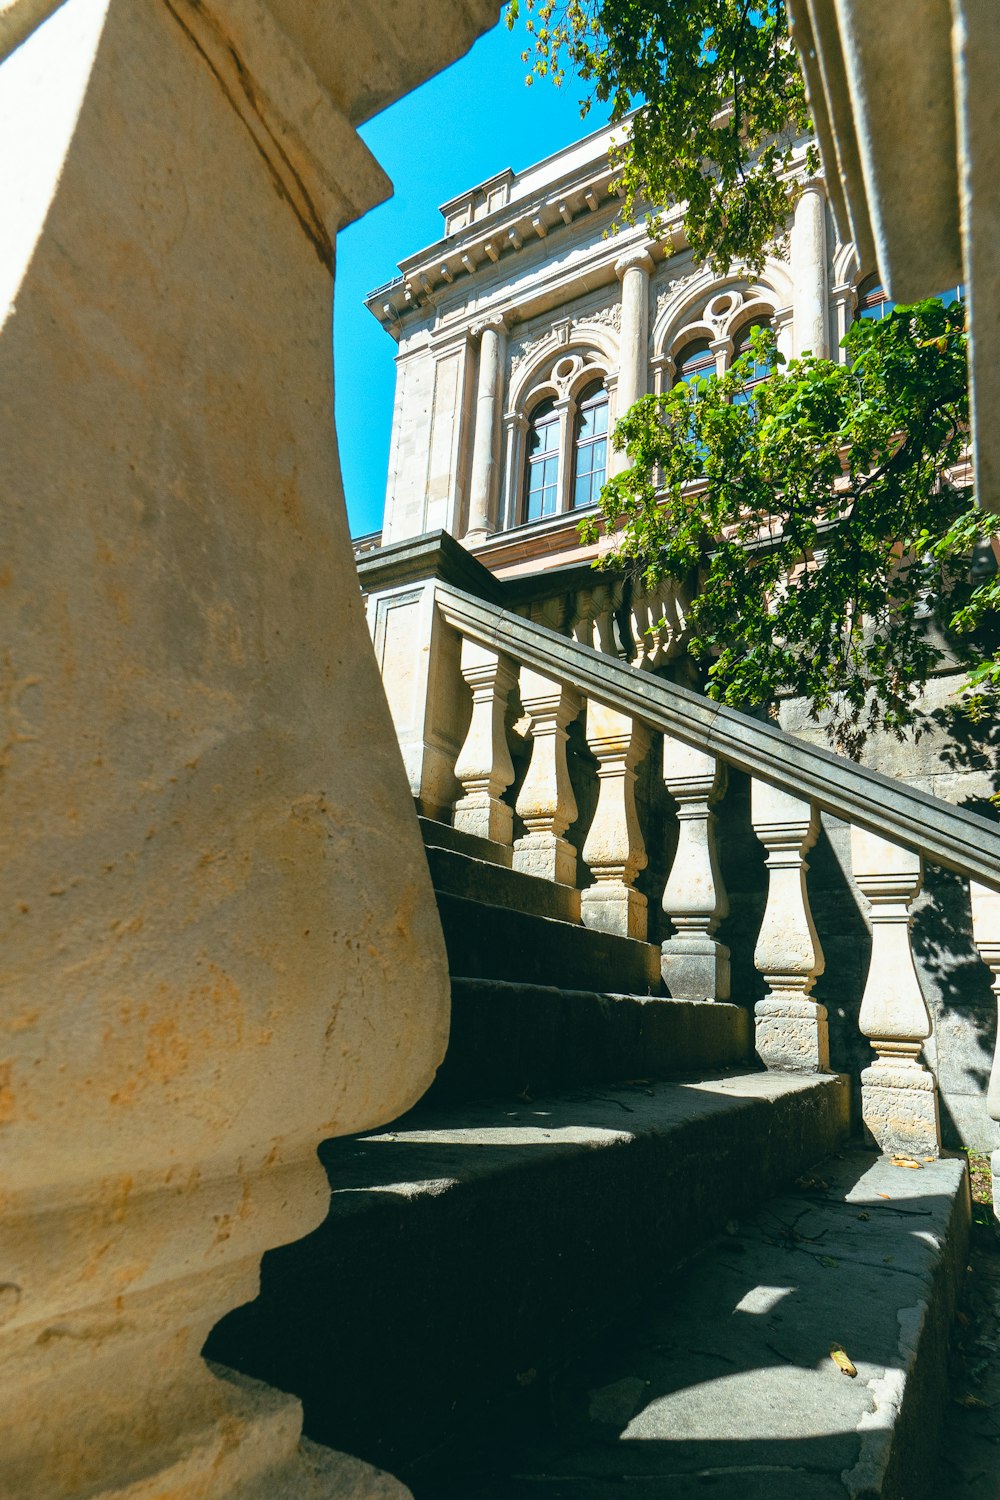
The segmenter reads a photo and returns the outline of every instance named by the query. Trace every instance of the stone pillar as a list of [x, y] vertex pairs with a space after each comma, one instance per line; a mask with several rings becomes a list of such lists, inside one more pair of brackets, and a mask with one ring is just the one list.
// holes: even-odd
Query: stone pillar
[[649, 735], [644, 725], [628, 716], [591, 700], [587, 706], [587, 743], [598, 762], [599, 794], [598, 806], [583, 848], [583, 857], [596, 882], [582, 893], [581, 909], [583, 925], [624, 936], [645, 940], [647, 932], [647, 898], [634, 888], [634, 879], [648, 861], [635, 807], [635, 767], [649, 749]]
[[470, 715], [469, 695], [460, 670], [461, 641], [457, 633], [444, 621], [437, 604], [440, 583], [449, 583], [494, 601], [501, 597], [496, 580], [447, 532], [440, 531], [430, 536], [380, 548], [359, 558], [357, 566], [382, 682], [417, 809], [424, 816], [450, 822], [453, 806], [462, 791], [453, 771], [468, 731]]
[[842, 346], [848, 330], [853, 322], [857, 299], [857, 289], [848, 282], [833, 287], [830, 297], [830, 310], [829, 315], [832, 322], [830, 357], [841, 363], [846, 361], [846, 351]]
[[768, 984], [768, 994], [755, 1006], [757, 1054], [768, 1068], [809, 1073], [829, 1071], [827, 1012], [808, 997], [825, 964], [811, 914], [806, 879], [808, 867], [804, 856], [816, 841], [819, 820], [813, 805], [754, 777], [751, 792], [751, 814], [754, 831], [767, 850], [768, 894], [754, 955], [754, 962]]
[[808, 352], [819, 358], [828, 358], [830, 350], [827, 305], [827, 269], [825, 189], [821, 181], [813, 180], [803, 185], [795, 206], [790, 242], [794, 327], [793, 348], [796, 358]]
[[[981, 958], [991, 972], [993, 990], [1000, 1017], [1000, 893], [972, 880], [970, 890], [974, 940]], [[1000, 1040], [998, 1040], [993, 1059], [987, 1094], [987, 1109], [991, 1120], [1000, 1121]], [[1000, 1218], [1000, 1149], [992, 1153], [993, 1202], [995, 1214]]]
[[935, 1077], [920, 1060], [923, 1043], [930, 1034], [930, 1020], [913, 961], [909, 937], [910, 907], [922, 883], [922, 862], [920, 856], [864, 829], [851, 827], [852, 870], [855, 881], [871, 904], [871, 959], [859, 1017], [860, 1031], [871, 1040], [877, 1060], [862, 1073], [862, 1116], [867, 1130], [884, 1155], [936, 1156], [941, 1148]]
[[570, 397], [561, 397], [555, 401], [554, 406], [559, 422], [559, 470], [558, 512], [567, 514], [572, 508], [572, 490], [574, 478], [575, 457], [574, 444], [574, 422], [576, 411], [576, 402]]
[[311, 21], [312, 45], [295, 40], [301, 6], [183, 0], [17, 0], [3, 7], [0, 74], [4, 230], [0, 236], [0, 509], [2, 516], [3, 813], [0, 819], [0, 1199], [0, 1494], [24, 1500], [169, 1495], [172, 1500], [405, 1493], [355, 1460], [300, 1446], [301, 1408], [293, 1397], [210, 1371], [199, 1352], [214, 1323], [256, 1294], [261, 1254], [318, 1226], [330, 1200], [317, 1142], [398, 1116], [425, 1090], [447, 1045], [449, 986], [443, 940], [404, 770], [382, 692], [357, 585], [336, 454], [330, 338], [335, 230], [386, 195], [389, 184], [350, 125], [455, 57], [491, 19], [486, 5], [440, 6], [414, 65], [402, 45], [416, 19], [405, 2], [374, 23], [337, 0]]
[[524, 449], [525, 438], [529, 425], [526, 417], [519, 413], [509, 413], [504, 417], [505, 439], [505, 462], [502, 507], [500, 519], [500, 529], [508, 529], [518, 524], [524, 518], [519, 513], [519, 507], [522, 503], [523, 478], [526, 465]]
[[520, 700], [529, 719], [532, 748], [530, 765], [515, 804], [528, 832], [514, 844], [513, 867], [517, 870], [571, 886], [576, 884], [577, 850], [562, 837], [578, 813], [569, 775], [566, 752], [566, 726], [580, 713], [581, 701], [571, 689], [525, 667], [521, 670]]
[[713, 935], [719, 923], [728, 912], [728, 901], [718, 865], [712, 807], [724, 789], [725, 768], [714, 756], [666, 736], [663, 748], [663, 778], [668, 791], [678, 804], [679, 836], [675, 857], [662, 899], [663, 908], [677, 933], [662, 944], [661, 971], [667, 992], [674, 998], [702, 1000], [728, 1000], [730, 992], [730, 953]]
[[500, 463], [500, 435], [506, 341], [506, 326], [503, 314], [495, 314], [471, 326], [471, 333], [481, 339], [470, 482], [469, 522], [464, 541], [468, 547], [481, 543], [496, 529]]
[[506, 735], [506, 716], [508, 699], [517, 679], [517, 666], [507, 657], [463, 638], [461, 649], [461, 673], [472, 692], [472, 712], [468, 733], [455, 766], [455, 776], [463, 789], [463, 796], [455, 803], [453, 822], [457, 829], [508, 846], [512, 843], [514, 813], [501, 797], [514, 780], [514, 770]]
[[[614, 268], [621, 283], [621, 309], [620, 348], [615, 411], [619, 419], [638, 399], [647, 393], [649, 276], [653, 268], [651, 256], [645, 248], [636, 247], [620, 257]], [[609, 440], [608, 475], [622, 470], [627, 464], [626, 456], [612, 448]]]

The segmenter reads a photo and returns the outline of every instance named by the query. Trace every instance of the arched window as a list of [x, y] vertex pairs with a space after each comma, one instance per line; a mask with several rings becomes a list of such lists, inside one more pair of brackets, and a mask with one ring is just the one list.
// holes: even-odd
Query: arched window
[[554, 514], [558, 507], [559, 479], [559, 442], [560, 422], [552, 398], [543, 401], [535, 409], [530, 418], [527, 445], [527, 459], [528, 465], [525, 512], [525, 520], [530, 521]]
[[605, 481], [607, 467], [608, 395], [602, 381], [596, 381], [587, 386], [579, 398], [577, 413], [574, 452], [574, 479], [572, 495], [573, 508], [595, 504]]
[[770, 327], [766, 319], [758, 318], [747, 323], [736, 334], [733, 344], [733, 361], [745, 355], [750, 355], [750, 371], [744, 388], [732, 396], [733, 405], [752, 404], [754, 390], [757, 385], [773, 373], [774, 366], [771, 359], [762, 360], [751, 352], [751, 337], [756, 329]]
[[872, 276], [863, 281], [858, 289], [857, 318], [862, 319], [882, 320], [888, 317], [896, 305], [890, 298], [876, 276]]
[[716, 372], [716, 359], [707, 339], [698, 339], [686, 344], [677, 357], [675, 363], [675, 384], [687, 383], [703, 378], [712, 378]]

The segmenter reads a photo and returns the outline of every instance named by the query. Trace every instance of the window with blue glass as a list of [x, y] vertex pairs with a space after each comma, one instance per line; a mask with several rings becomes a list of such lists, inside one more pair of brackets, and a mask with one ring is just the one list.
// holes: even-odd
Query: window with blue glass
[[559, 440], [560, 424], [553, 400], [547, 399], [536, 407], [530, 419], [527, 446], [528, 466], [525, 520], [530, 521], [554, 514], [558, 507], [559, 477]]
[[680, 352], [675, 361], [675, 384], [692, 382], [702, 378], [713, 378], [716, 373], [716, 359], [707, 339], [699, 339], [687, 344]]
[[769, 357], [763, 360], [751, 351], [751, 337], [757, 329], [770, 327], [766, 320], [758, 319], [745, 325], [734, 337], [733, 354], [734, 361], [745, 356], [749, 356], [749, 372], [743, 388], [732, 396], [733, 405], [749, 404], [753, 403], [755, 387], [772, 374], [774, 369], [773, 360]]
[[576, 425], [572, 506], [579, 507], [596, 503], [606, 478], [609, 407], [607, 391], [600, 380], [586, 387], [578, 401]]

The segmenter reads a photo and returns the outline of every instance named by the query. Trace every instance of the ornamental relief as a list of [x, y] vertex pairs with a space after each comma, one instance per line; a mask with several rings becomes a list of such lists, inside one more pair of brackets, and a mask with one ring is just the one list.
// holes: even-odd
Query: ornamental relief
[[[510, 356], [509, 373], [511, 381], [528, 365], [534, 362], [545, 349], [552, 349], [553, 353], [577, 339], [581, 341], [585, 336], [587, 328], [596, 325], [612, 329], [617, 335], [621, 331], [621, 307], [619, 302], [607, 307], [569, 319], [562, 319], [550, 329], [533, 338], [512, 341], [509, 346]], [[588, 361], [601, 357], [592, 352], [584, 357]]]

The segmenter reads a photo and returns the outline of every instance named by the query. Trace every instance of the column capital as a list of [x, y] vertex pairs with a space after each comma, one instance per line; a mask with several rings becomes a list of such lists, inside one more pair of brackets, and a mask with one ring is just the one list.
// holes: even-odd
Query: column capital
[[511, 316], [510, 312], [494, 312], [474, 321], [469, 326], [469, 334], [474, 339], [479, 338], [485, 331], [505, 332], [509, 330]]
[[623, 254], [615, 263], [615, 273], [620, 281], [629, 269], [637, 269], [643, 272], [648, 276], [654, 268], [654, 263], [648, 250], [641, 246], [636, 246]]

